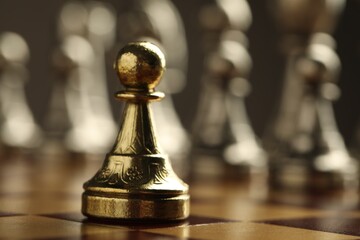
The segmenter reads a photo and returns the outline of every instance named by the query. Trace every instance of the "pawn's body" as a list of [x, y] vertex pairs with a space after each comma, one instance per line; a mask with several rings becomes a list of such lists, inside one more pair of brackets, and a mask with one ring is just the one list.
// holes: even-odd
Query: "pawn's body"
[[108, 154], [102, 167], [91, 180], [84, 184], [83, 204], [82, 209], [83, 213], [89, 217], [132, 220], [136, 219], [145, 220], [180, 220], [189, 216], [189, 203], [188, 186], [179, 179], [173, 171], [166, 155], [162, 153], [155, 136], [152, 117], [148, 102], [161, 99], [164, 94], [154, 91], [154, 88], [159, 82], [165, 67], [165, 61], [162, 53], [155, 45], [143, 42], [129, 44], [120, 51], [115, 64], [120, 80], [126, 89], [116, 94], [117, 98], [126, 101], [119, 135], [112, 151]]
[[[160, 144], [171, 159], [174, 170], [178, 175], [184, 177], [188, 175], [189, 165], [185, 161], [188, 156], [191, 144], [188, 134], [182, 124], [181, 119], [176, 110], [173, 100], [173, 96], [181, 91], [184, 87], [186, 83], [187, 59], [188, 57], [186, 39], [184, 27], [178, 11], [173, 3], [169, 0], [160, 0], [156, 1], [150, 0], [139, 0], [134, 1], [130, 9], [126, 10], [119, 17], [120, 36], [121, 42], [126, 42], [143, 40], [159, 42], [165, 54], [169, 53], [166, 60], [167, 64], [167, 70], [164, 75], [164, 79], [157, 88], [165, 93], [167, 97], [158, 104], [155, 104], [152, 109], [154, 113], [155, 123], [160, 126], [157, 133]], [[165, 22], [163, 15], [157, 13], [160, 8], [167, 16]]]

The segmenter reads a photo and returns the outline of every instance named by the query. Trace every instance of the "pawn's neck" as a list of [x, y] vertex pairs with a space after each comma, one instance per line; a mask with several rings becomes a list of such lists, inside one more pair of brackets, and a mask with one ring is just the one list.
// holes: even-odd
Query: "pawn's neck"
[[145, 102], [137, 103], [127, 102], [124, 109], [123, 118], [121, 123], [121, 127], [114, 147], [111, 153], [116, 154], [142, 155], [153, 154], [158, 154], [161, 152], [156, 140], [153, 121], [152, 115], [151, 111], [149, 107], [149, 103]]

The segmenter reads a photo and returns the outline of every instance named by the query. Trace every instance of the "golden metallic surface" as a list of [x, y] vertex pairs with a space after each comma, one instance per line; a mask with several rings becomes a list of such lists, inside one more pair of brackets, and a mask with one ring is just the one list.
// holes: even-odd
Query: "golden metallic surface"
[[135, 90], [149, 89], [153, 89], [159, 83], [165, 69], [165, 58], [163, 54], [158, 47], [148, 42], [138, 42], [134, 43], [130, 43], [119, 51], [114, 67], [118, 74], [121, 83], [127, 88], [131, 88]]
[[112, 150], [107, 155], [101, 169], [96, 173], [94, 177], [84, 184], [85, 191], [82, 198], [82, 213], [89, 217], [98, 218], [132, 220], [181, 220], [189, 217], [189, 202], [188, 185], [179, 179], [172, 169], [169, 159], [162, 151], [157, 142], [154, 127], [152, 114], [149, 105], [150, 101], [158, 100], [163, 97], [163, 93], [155, 92], [153, 88], [158, 84], [165, 68], [165, 62], [163, 54], [155, 45], [145, 42], [129, 43], [119, 53], [115, 65], [121, 82], [125, 85], [126, 89], [116, 94], [117, 98], [126, 101], [119, 134]]
[[126, 91], [120, 91], [114, 95], [114, 96], [120, 100], [124, 99], [129, 101], [133, 100], [134, 101], [143, 101], [145, 100], [149, 102], [152, 101], [158, 101], [165, 97], [164, 93], [160, 92], [146, 92]]

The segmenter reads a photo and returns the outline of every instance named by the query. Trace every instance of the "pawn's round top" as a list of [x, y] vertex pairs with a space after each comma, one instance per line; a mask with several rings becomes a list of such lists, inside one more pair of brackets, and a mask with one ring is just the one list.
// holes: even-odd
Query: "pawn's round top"
[[4, 59], [4, 61], [23, 64], [26, 63], [29, 58], [30, 54], [29, 52], [29, 48], [25, 40], [19, 34], [12, 32], [5, 32], [0, 35], [0, 57]]
[[128, 44], [120, 50], [117, 56], [114, 67], [118, 74], [120, 81], [126, 88], [131, 89], [136, 91], [149, 90], [153, 90], [159, 83], [165, 69], [165, 59], [164, 55], [160, 49], [155, 45], [149, 42], [134, 42]]

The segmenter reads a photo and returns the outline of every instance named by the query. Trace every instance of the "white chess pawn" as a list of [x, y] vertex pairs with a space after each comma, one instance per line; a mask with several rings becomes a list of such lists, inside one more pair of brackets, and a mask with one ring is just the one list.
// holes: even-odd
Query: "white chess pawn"
[[[227, 119], [223, 100], [225, 93], [224, 89], [218, 84], [216, 84], [216, 76], [210, 73], [217, 70], [210, 67], [221, 68], [213, 64], [212, 66], [205, 66], [206, 69], [202, 77], [203, 85], [201, 92], [199, 107], [195, 119], [195, 125], [193, 134], [194, 144], [202, 148], [221, 148], [229, 142], [230, 136], [227, 124]], [[219, 0], [217, 1], [210, 1], [204, 6], [200, 12], [200, 22], [204, 31], [204, 41], [205, 60], [207, 59], [221, 48], [222, 41], [221, 39], [225, 32], [231, 30], [245, 32], [251, 24], [252, 18], [250, 9], [246, 1]], [[245, 36], [243, 43], [247, 41]], [[240, 14], [235, 14], [236, 11]], [[199, 129], [200, 127], [203, 131]]]
[[[250, 89], [248, 79], [251, 68], [252, 62], [247, 49], [247, 39], [244, 33], [251, 24], [252, 18], [250, 9], [246, 1], [219, 0], [209, 2], [200, 13], [200, 20], [205, 32], [204, 47], [206, 60], [198, 112], [195, 121], [193, 135], [193, 168], [195, 172], [200, 171], [207, 175], [231, 176], [230, 170], [234, 172], [236, 177], [248, 175], [239, 174], [239, 171], [248, 173], [256, 169], [266, 170], [266, 155], [258, 143], [247, 116], [244, 100]], [[206, 165], [215, 165], [212, 167], [203, 167]]]
[[285, 81], [278, 114], [265, 139], [265, 146], [269, 152], [273, 184], [279, 186], [328, 190], [328, 189], [354, 187], [358, 185], [358, 168], [355, 161], [349, 156], [341, 135], [337, 128], [332, 106], [332, 101], [339, 97], [339, 90], [335, 84], [341, 67], [340, 60], [335, 52], [336, 42], [330, 35], [334, 30], [339, 15], [344, 7], [345, 1], [301, 1], [297, 0], [289, 1], [278, 0], [275, 5], [276, 14], [283, 33], [287, 61]]
[[216, 164], [224, 164], [215, 168], [219, 173], [225, 176], [235, 176], [240, 177], [247, 176], [251, 173], [260, 172], [265, 173], [267, 170], [267, 157], [265, 152], [260, 146], [254, 133], [247, 114], [244, 99], [250, 92], [250, 85], [248, 81], [250, 71], [252, 66], [252, 62], [246, 47], [246, 37], [239, 31], [232, 30], [224, 32], [218, 49], [208, 58], [207, 65], [207, 81], [201, 101], [202, 118], [198, 118], [195, 126], [196, 132], [194, 139], [195, 146], [194, 151], [195, 159], [194, 157], [195, 171], [205, 168], [200, 165], [215, 164], [210, 161], [211, 157], [200, 157], [204, 155], [218, 156], [220, 161]]
[[30, 55], [28, 46], [23, 38], [18, 34], [11, 32], [5, 32], [0, 35], [0, 101], [1, 123], [1, 141], [5, 146], [28, 149], [39, 147], [42, 142], [42, 135], [38, 126], [35, 121], [27, 102], [24, 86], [29, 74], [26, 65]]
[[226, 163], [230, 165], [230, 169], [237, 167], [241, 170], [248, 171], [251, 173], [265, 173], [267, 170], [267, 155], [260, 145], [250, 123], [244, 101], [251, 91], [251, 87], [248, 81], [250, 72], [252, 67], [252, 60], [245, 46], [247, 44], [242, 44], [244, 37], [241, 32], [231, 31], [224, 34], [222, 42], [218, 53], [221, 61], [226, 61], [231, 64], [231, 72], [226, 73], [226, 75], [222, 77], [222, 80], [227, 81], [227, 89], [225, 98], [225, 102], [229, 124], [232, 133], [235, 140], [224, 149], [224, 158]]
[[81, 153], [100, 154], [106, 152], [111, 146], [117, 130], [112, 114], [108, 99], [108, 95], [106, 77], [106, 67], [105, 53], [113, 45], [115, 36], [115, 15], [110, 6], [97, 2], [93, 2], [86, 4], [78, 2], [71, 2], [66, 4], [60, 13], [58, 27], [61, 41], [60, 48], [55, 59], [56, 65], [63, 78], [66, 78], [64, 90], [65, 108], [69, 117], [69, 130], [66, 139], [66, 145], [68, 149], [74, 152]]
[[66, 146], [72, 151], [80, 153], [87, 153], [100, 154], [107, 150], [111, 145], [116, 133], [112, 128], [111, 122], [108, 121], [106, 117], [98, 116], [96, 111], [94, 111], [92, 97], [94, 97], [89, 91], [89, 85], [96, 80], [96, 75], [93, 74], [93, 69], [95, 58], [95, 53], [90, 43], [84, 38], [74, 35], [65, 39], [61, 47], [61, 51], [64, 57], [64, 61], [69, 61], [68, 65], [73, 67], [69, 69], [66, 81], [65, 94], [65, 100], [71, 124], [72, 125], [66, 139]]

